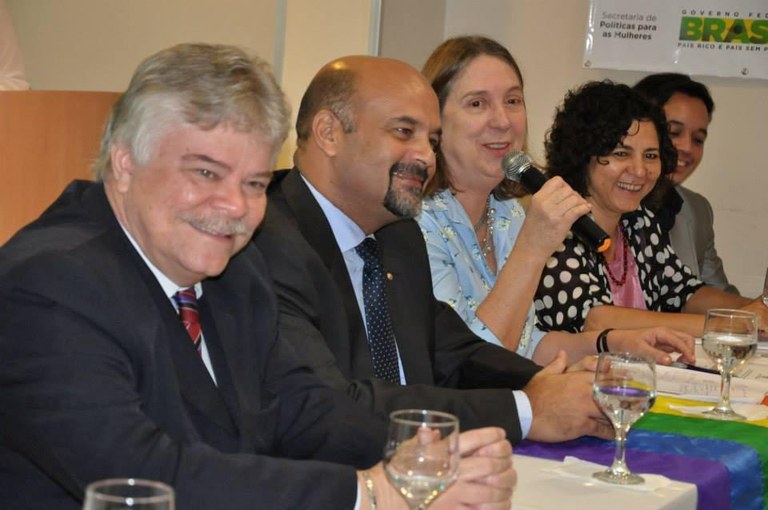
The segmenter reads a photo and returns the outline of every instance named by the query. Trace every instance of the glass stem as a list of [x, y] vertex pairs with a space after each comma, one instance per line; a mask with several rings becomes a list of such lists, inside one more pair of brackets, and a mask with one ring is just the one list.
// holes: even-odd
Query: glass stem
[[625, 451], [627, 430], [623, 427], [616, 427], [615, 441], [616, 445], [614, 459], [610, 470], [616, 475], [625, 475], [629, 473], [625, 460]]
[[721, 388], [720, 401], [717, 407], [717, 409], [724, 411], [731, 411], [730, 398], [731, 370], [723, 370], [721, 378]]

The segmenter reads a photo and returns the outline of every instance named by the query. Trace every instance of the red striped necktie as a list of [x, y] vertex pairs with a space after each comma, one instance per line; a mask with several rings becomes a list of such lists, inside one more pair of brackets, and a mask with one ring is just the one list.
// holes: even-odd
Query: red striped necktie
[[180, 318], [192, 341], [197, 351], [200, 352], [202, 335], [195, 288], [189, 288], [177, 291], [173, 296], [173, 300], [177, 304]]

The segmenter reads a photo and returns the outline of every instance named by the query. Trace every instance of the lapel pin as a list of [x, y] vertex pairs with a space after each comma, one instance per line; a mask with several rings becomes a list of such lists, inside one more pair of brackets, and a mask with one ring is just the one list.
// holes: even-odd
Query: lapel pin
[[387, 272], [386, 275], [387, 280], [392, 281], [394, 278], [393, 274], [389, 272]]

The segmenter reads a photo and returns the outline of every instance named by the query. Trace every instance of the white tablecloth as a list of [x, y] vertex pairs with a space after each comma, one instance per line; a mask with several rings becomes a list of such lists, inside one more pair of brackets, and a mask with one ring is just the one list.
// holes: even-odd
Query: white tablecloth
[[543, 470], [561, 465], [558, 461], [519, 455], [515, 455], [514, 463], [518, 476], [518, 481], [513, 498], [513, 510], [598, 510], [602, 509], [619, 510], [696, 510], [697, 494], [695, 485], [681, 482], [673, 482], [668, 486], [653, 492], [640, 492], [612, 486], [596, 481], [586, 481], [561, 477]]

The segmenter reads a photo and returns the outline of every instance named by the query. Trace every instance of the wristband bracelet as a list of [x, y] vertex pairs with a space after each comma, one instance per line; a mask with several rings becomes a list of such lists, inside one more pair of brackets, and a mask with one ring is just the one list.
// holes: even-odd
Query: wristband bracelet
[[366, 470], [361, 472], [364, 479], [366, 489], [369, 500], [369, 504], [370, 510], [377, 510], [377, 504], [375, 492], [374, 483], [370, 476], [369, 472]]
[[606, 352], [610, 352], [607, 342], [607, 336], [609, 332], [613, 331], [613, 328], [608, 328], [599, 333], [596, 340], [596, 350], [598, 354]]

